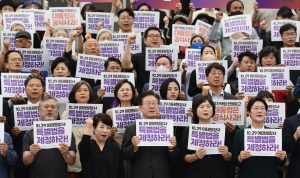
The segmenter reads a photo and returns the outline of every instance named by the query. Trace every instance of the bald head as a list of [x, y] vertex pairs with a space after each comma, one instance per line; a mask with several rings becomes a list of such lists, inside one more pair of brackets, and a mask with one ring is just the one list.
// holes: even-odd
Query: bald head
[[94, 55], [98, 56], [100, 52], [100, 45], [98, 41], [94, 39], [88, 39], [83, 45], [84, 54], [90, 55]]

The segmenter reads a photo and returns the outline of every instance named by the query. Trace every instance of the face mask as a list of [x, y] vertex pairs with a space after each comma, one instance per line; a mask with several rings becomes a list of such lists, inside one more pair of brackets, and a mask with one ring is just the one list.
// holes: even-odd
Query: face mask
[[202, 42], [196, 42], [192, 43], [191, 49], [192, 48], [193, 49], [200, 49], [204, 46]]
[[237, 12], [232, 12], [230, 16], [242, 15], [244, 14], [240, 11], [235, 11]]
[[216, 56], [214, 55], [209, 55], [211, 54], [203, 56], [202, 60], [205, 61], [207, 61], [216, 60]]
[[169, 72], [170, 70], [170, 69], [162, 65], [161, 65], [156, 68], [156, 72]]

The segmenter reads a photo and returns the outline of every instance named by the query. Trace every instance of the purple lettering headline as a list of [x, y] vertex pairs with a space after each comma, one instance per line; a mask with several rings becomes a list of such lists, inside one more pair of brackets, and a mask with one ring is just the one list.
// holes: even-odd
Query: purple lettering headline
[[61, 126], [55, 126], [60, 124], [62, 123], [51, 123], [52, 126], [48, 126], [51, 124], [47, 124], [47, 127], [48, 128], [43, 128], [43, 126], [41, 125], [46, 125], [46, 124], [36, 124], [37, 128], [37, 144], [43, 144], [62, 143], [67, 143], [70, 138], [68, 136], [65, 132], [65, 128]]
[[139, 128], [139, 132], [140, 140], [146, 142], [168, 142], [170, 140], [171, 136], [170, 134], [167, 134], [167, 126], [150, 126], [140, 125]]

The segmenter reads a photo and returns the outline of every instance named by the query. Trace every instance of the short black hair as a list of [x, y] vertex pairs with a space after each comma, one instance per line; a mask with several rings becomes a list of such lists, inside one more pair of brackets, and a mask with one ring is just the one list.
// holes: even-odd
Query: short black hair
[[210, 45], [205, 45], [207, 46], [203, 46], [201, 49], [201, 53], [200, 51], [201, 57], [203, 53], [205, 48], [207, 47], [210, 48], [214, 51], [214, 54], [216, 54], [216, 52], [215, 48]]
[[268, 110], [268, 106], [266, 102], [264, 102], [266, 101], [261, 98], [257, 97], [253, 98], [248, 102], [247, 108], [247, 111], [250, 112], [252, 107], [253, 106], [255, 102], [262, 102], [265, 106], [266, 112]]
[[274, 46], [267, 46], [263, 48], [259, 53], [259, 63], [262, 67], [261, 63], [262, 65], [262, 58], [267, 56], [271, 54], [272, 53], [273, 53], [276, 59], [276, 63], [277, 65], [281, 63], [280, 62], [278, 51]]
[[255, 61], [256, 63], [257, 59], [257, 55], [256, 55], [253, 53], [249, 51], [244, 51], [246, 52], [243, 52], [238, 55], [238, 60], [240, 64], [245, 56], [246, 56], [250, 58], [250, 59]]
[[2, 8], [5, 6], [11, 6], [15, 12], [17, 7], [16, 5], [13, 1], [9, 0], [3, 0], [1, 1], [0, 2], [0, 9], [2, 12]]
[[219, 70], [221, 70], [224, 77], [225, 75], [225, 70], [224, 66], [223, 66], [220, 64], [216, 62], [213, 63], [209, 65], [208, 66], [205, 71], [206, 76], [208, 76], [211, 71], [213, 68]]
[[45, 81], [41, 75], [35, 73], [31, 73], [26, 79], [24, 83], [24, 85], [26, 88], [28, 84], [31, 79], [36, 79], [40, 80], [42, 87], [45, 88]]
[[20, 51], [14, 50], [10, 50], [8, 51], [7, 52], [4, 56], [4, 62], [7, 63], [8, 63], [8, 59], [9, 55], [10, 54], [14, 52], [19, 54], [23, 60], [23, 57]]
[[108, 114], [100, 113], [96, 114], [93, 118], [93, 127], [96, 128], [100, 122], [101, 122], [106, 125], [111, 127], [113, 126], [113, 122], [111, 118]]
[[94, 5], [90, 4], [85, 4], [82, 8], [80, 13], [84, 21], [85, 19], [86, 21], [85, 12], [86, 8], [89, 6], [91, 11], [97, 10], [96, 9], [96, 7]]
[[122, 66], [121, 61], [117, 58], [113, 57], [109, 57], [105, 62], [104, 65], [105, 69], [107, 69], [109, 65], [109, 63], [113, 61], [119, 64], [122, 69]]
[[292, 24], [288, 23], [282, 26], [281, 27], [279, 31], [282, 37], [283, 35], [284, 32], [289, 30], [292, 29], [296, 32], [297, 32], [297, 27]]
[[135, 9], [139, 11], [139, 9], [143, 6], [147, 6], [150, 12], [151, 10], [152, 12], [152, 7], [148, 4], [144, 2], [140, 4], [139, 5], [139, 6]]
[[130, 16], [134, 18], [134, 13], [131, 8], [127, 7], [123, 9], [122, 8], [119, 12], [118, 10], [118, 18], [120, 18], [120, 14], [124, 12], [127, 12], [129, 15]]
[[71, 71], [72, 67], [70, 61], [68, 60], [64, 57], [58, 57], [52, 62], [51, 69], [52, 75], [55, 68], [56, 68], [59, 63], [64, 63], [67, 67], [71, 74]]
[[210, 117], [214, 117], [216, 108], [215, 103], [211, 100], [213, 99], [208, 98], [208, 96], [203, 96], [202, 94], [199, 98], [198, 97], [196, 101], [195, 98], [192, 103], [192, 107], [193, 117], [194, 115], [193, 119], [193, 123], [196, 124], [200, 123], [199, 122], [199, 117], [197, 115], [197, 110], [200, 105], [205, 102], [208, 101], [212, 107], [213, 111], [212, 116]]
[[78, 90], [82, 85], [86, 85], [88, 87], [89, 93], [89, 98], [88, 103], [94, 103], [94, 97], [92, 89], [89, 83], [83, 80], [81, 81], [80, 81], [76, 83], [75, 84], [72, 88], [69, 94], [68, 98], [70, 103], [77, 103], [76, 98], [75, 100], [75, 95]]
[[149, 31], [154, 30], [158, 31], [161, 37], [162, 35], [162, 34], [160, 30], [158, 29], [160, 28], [154, 27], [150, 27], [146, 29], [144, 33], [144, 38], [147, 38]]
[[232, 0], [228, 2], [226, 6], [226, 11], [229, 12], [230, 12], [231, 7], [232, 3], [237, 1], [241, 3], [244, 9], [244, 5], [242, 1], [238, 0]]
[[[180, 85], [176, 79], [172, 78], [170, 78], [166, 79], [161, 85], [160, 90], [160, 95], [163, 100], [166, 100], [167, 99], [167, 95], [168, 87], [171, 82], [175, 82], [177, 85], [180, 93]], [[177, 99], [178, 101], [179, 99], [179, 93]]]
[[151, 90], [148, 90], [144, 92], [139, 96], [138, 100], [138, 104], [141, 105], [143, 105], [143, 99], [148, 96], [154, 96], [157, 100], [159, 105], [160, 99], [159, 95], [158, 95]]
[[258, 98], [263, 98], [261, 99], [266, 98], [271, 98], [273, 101], [274, 103], [275, 101], [273, 94], [268, 91], [260, 91], [257, 95]]
[[155, 63], [156, 64], [159, 59], [162, 58], [163, 58], [163, 57], [168, 59], [171, 66], [173, 65], [172, 59], [169, 57], [165, 55], [164, 55], [157, 57]]

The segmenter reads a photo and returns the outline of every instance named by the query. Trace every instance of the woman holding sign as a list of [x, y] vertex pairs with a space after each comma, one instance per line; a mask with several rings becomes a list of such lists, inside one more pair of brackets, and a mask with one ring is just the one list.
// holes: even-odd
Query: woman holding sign
[[[276, 166], [280, 166], [285, 163], [286, 153], [285, 151], [277, 150], [274, 156], [251, 156], [251, 151], [245, 148], [244, 139], [245, 138], [244, 133], [245, 129], [241, 129], [236, 131], [234, 138], [234, 145], [233, 160], [236, 166], [240, 168], [239, 174], [239, 178], [251, 178], [255, 177], [260, 178], [276, 178], [278, 177], [277, 173]], [[268, 128], [264, 126], [264, 120], [265, 120], [268, 107], [267, 103], [261, 98], [252, 98], [249, 102], [247, 106], [247, 112], [250, 116], [252, 120], [251, 124], [248, 128], [248, 130], [255, 129], [259, 129], [263, 130]], [[265, 143], [258, 144], [258, 145], [270, 143], [268, 141]], [[257, 152], [257, 149], [254, 150]]]
[[[228, 178], [229, 171], [227, 169], [229, 162], [232, 158], [231, 147], [231, 143], [229, 134], [226, 128], [225, 133], [225, 144], [218, 147], [219, 154], [206, 155], [206, 147], [200, 147], [197, 151], [192, 150], [188, 150], [189, 128], [185, 128], [182, 135], [182, 154], [184, 159], [187, 163], [187, 174], [186, 178], [195, 178], [200, 176], [206, 178]], [[215, 115], [215, 105], [213, 101], [205, 96], [203, 96], [197, 100], [194, 100], [192, 105], [193, 115], [194, 115], [193, 120], [194, 124], [204, 125], [203, 126], [212, 124], [211, 118]]]

